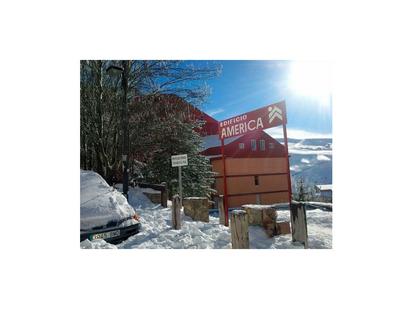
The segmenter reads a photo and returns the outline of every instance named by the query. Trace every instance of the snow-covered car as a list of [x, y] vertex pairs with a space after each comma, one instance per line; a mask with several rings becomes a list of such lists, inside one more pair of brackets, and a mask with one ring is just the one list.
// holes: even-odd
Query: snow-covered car
[[138, 215], [122, 194], [114, 188], [109, 186], [103, 178], [98, 174], [92, 171], [81, 170], [80, 178], [81, 182], [80, 226], [80, 241], [87, 239], [91, 240], [102, 239], [109, 243], [116, 244], [139, 232], [141, 227]]

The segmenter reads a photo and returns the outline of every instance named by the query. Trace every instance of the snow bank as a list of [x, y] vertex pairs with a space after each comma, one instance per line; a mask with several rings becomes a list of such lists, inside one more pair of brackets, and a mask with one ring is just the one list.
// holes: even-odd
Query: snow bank
[[[137, 186], [135, 187], [129, 187], [128, 195], [129, 201], [128, 201], [131, 206], [136, 210], [138, 211], [142, 209], [143, 208], [159, 208], [160, 205], [154, 205], [151, 201], [143, 192], [149, 192], [146, 190], [152, 190], [158, 192], [160, 192], [149, 188], [141, 188]], [[123, 188], [121, 183], [119, 184], [115, 184], [114, 187], [120, 192], [122, 192]]]
[[305, 202], [303, 203], [308, 205], [315, 206], [327, 207], [332, 208], [332, 203], [322, 202]]
[[229, 228], [219, 225], [219, 219], [211, 217], [211, 223], [195, 222], [189, 217], [182, 215], [182, 226], [181, 230], [173, 230], [171, 227], [171, 208], [163, 208], [160, 204], [156, 205], [151, 202], [143, 193], [141, 188], [130, 188], [129, 195], [129, 202], [135, 210], [136, 209], [140, 216], [140, 222], [142, 226], [140, 233], [132, 236], [117, 246], [120, 248], [143, 248], [158, 249], [172, 248], [177, 249], [188, 248], [192, 249], [199, 248], [230, 248], [230, 237]]
[[[210, 215], [210, 223], [192, 221], [189, 217], [183, 215], [182, 220], [182, 230], [175, 230], [171, 229], [171, 211], [167, 207], [155, 210], [146, 210], [141, 213], [142, 232], [131, 237], [117, 246], [118, 248], [153, 249], [231, 249], [231, 237], [229, 228], [219, 224], [219, 218]], [[308, 233], [308, 238], [309, 248], [315, 249], [332, 248], [332, 213], [319, 210], [312, 210], [307, 211]], [[303, 249], [303, 245], [296, 243], [292, 243], [292, 239], [291, 234], [277, 236], [272, 238], [268, 238], [263, 228], [258, 226], [249, 226], [250, 249]], [[278, 210], [278, 221], [289, 221], [289, 210]]]
[[137, 248], [160, 249], [185, 249], [230, 248], [230, 234], [228, 228], [219, 224], [218, 218], [213, 218], [210, 223], [197, 222], [193, 222], [189, 217], [183, 216], [182, 228], [178, 230], [171, 229], [171, 213], [170, 209], [162, 209], [155, 211], [146, 210], [141, 216], [142, 232], [131, 237], [117, 246], [120, 248]]
[[141, 191], [145, 193], [158, 194], [162, 193], [160, 192], [162, 191], [155, 190], [152, 188], [141, 188]]
[[[311, 249], [332, 249], [332, 212], [328, 212], [317, 209], [315, 210], [307, 210], [308, 246]], [[249, 226], [249, 231], [250, 247], [257, 249], [302, 249], [303, 245], [296, 243], [292, 243], [292, 238], [291, 234], [277, 236], [269, 239], [262, 228], [257, 226]], [[277, 221], [290, 221], [290, 214], [289, 210], [278, 210], [278, 216]]]
[[[162, 249], [168, 248], [181, 249], [231, 249], [231, 237], [229, 228], [219, 224], [218, 217], [210, 216], [210, 222], [208, 223], [194, 221], [189, 217], [182, 215], [182, 230], [173, 230], [171, 227], [171, 212], [170, 208], [164, 208], [159, 205], [153, 205], [150, 201], [142, 202], [146, 198], [139, 189], [135, 189], [130, 193], [131, 200], [139, 201], [139, 205], [135, 205], [131, 203], [139, 212], [141, 219], [142, 231], [118, 245], [118, 248], [139, 248]], [[307, 210], [309, 248], [332, 248], [332, 212], [328, 212], [320, 210]], [[258, 226], [249, 226], [250, 249], [279, 249], [283, 248], [294, 249], [304, 248], [298, 243], [293, 244], [291, 234], [268, 238], [263, 228]], [[290, 214], [289, 210], [278, 210], [278, 221], [290, 221]], [[247, 205], [251, 207], [262, 207], [262, 205]]]
[[[125, 249], [217, 249], [231, 249], [231, 237], [229, 228], [219, 224], [219, 218], [214, 216], [210, 216], [210, 222], [208, 223], [194, 221], [182, 213], [182, 226], [181, 230], [173, 230], [171, 227], [171, 209], [154, 204], [145, 196], [140, 188], [130, 188], [129, 195], [129, 203], [139, 214], [142, 227], [141, 232], [128, 238], [128, 239], [116, 246], [113, 246], [102, 241], [96, 242], [85, 241], [81, 243], [82, 248], [110, 248], [114, 247]], [[307, 213], [309, 248], [332, 248], [332, 212], [328, 212], [320, 210], [308, 210]], [[278, 236], [272, 238], [268, 238], [263, 228], [258, 226], [249, 226], [250, 249], [299, 249], [304, 247], [297, 243], [293, 244], [291, 234]], [[278, 210], [278, 221], [289, 221], [290, 214], [289, 210]], [[262, 207], [262, 205], [256, 205], [256, 207]]]
[[272, 208], [278, 206], [278, 207], [283, 206], [289, 206], [289, 203], [276, 203], [278, 204], [268, 205], [252, 204], [246, 204], [242, 206], [244, 207], [256, 209], [261, 209]]
[[114, 245], [110, 244], [103, 240], [96, 240], [90, 241], [87, 239], [80, 243], [80, 247], [83, 249], [116, 249], [118, 248]]
[[100, 175], [92, 171], [87, 171], [81, 170], [80, 176], [81, 188], [81, 196], [80, 213], [81, 229], [84, 230], [90, 229], [97, 226], [105, 225], [110, 221], [115, 220], [115, 221], [132, 216], [135, 212], [131, 206], [127, 202], [126, 198], [119, 192], [108, 185]]
[[328, 161], [332, 160], [328, 157], [322, 154], [318, 154], [320, 155], [317, 155], [317, 160], [320, 161]]

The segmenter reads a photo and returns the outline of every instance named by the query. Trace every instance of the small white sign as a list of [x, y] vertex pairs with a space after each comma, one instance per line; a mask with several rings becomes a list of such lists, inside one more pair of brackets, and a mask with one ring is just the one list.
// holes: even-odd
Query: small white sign
[[177, 155], [171, 156], [172, 163], [172, 167], [185, 166], [189, 165], [188, 164], [187, 154], [183, 154], [181, 155]]

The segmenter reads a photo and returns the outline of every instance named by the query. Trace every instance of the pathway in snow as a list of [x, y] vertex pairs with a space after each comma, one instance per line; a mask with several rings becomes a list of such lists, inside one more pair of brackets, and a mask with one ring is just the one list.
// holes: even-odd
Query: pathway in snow
[[137, 210], [141, 218], [142, 230], [140, 233], [135, 235], [118, 245], [118, 248], [172, 248], [179, 249], [186, 248], [190, 249], [207, 248], [230, 248], [230, 236], [228, 228], [219, 224], [218, 219], [211, 217], [210, 223], [196, 222], [192, 221], [189, 217], [183, 215], [182, 226], [181, 230], [173, 230], [171, 227], [171, 212], [170, 208], [164, 208], [160, 205], [154, 205], [143, 195], [134, 188], [133, 196], [130, 200], [131, 205]]

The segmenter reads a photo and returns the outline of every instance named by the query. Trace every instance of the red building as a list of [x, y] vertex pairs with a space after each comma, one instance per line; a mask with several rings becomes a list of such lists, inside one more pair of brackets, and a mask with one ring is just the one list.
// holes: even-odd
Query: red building
[[[257, 131], [240, 136], [226, 139], [224, 149], [226, 169], [226, 176], [228, 200], [228, 207], [238, 207], [245, 204], [270, 204], [289, 201], [287, 160], [284, 146], [263, 131]], [[212, 166], [212, 170], [217, 173], [215, 187], [220, 195], [224, 195], [223, 182], [223, 164], [221, 152], [221, 144], [218, 134], [218, 121], [208, 115], [201, 112], [201, 116], [206, 122], [204, 131], [204, 149], [201, 153], [209, 158]]]

